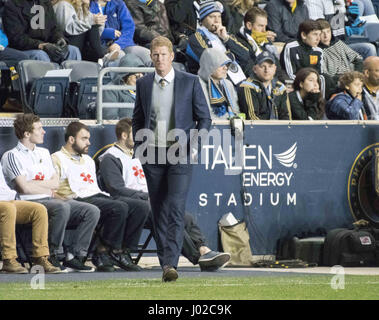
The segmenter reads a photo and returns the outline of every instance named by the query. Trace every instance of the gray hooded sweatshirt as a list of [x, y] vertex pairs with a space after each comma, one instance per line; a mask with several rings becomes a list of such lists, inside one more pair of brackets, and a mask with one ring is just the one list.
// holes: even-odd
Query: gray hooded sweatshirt
[[[200, 78], [200, 82], [204, 92], [208, 105], [212, 119], [228, 119], [231, 115], [227, 112], [221, 116], [217, 115], [214, 108], [211, 103], [212, 93], [210, 92], [211, 84], [211, 75], [215, 70], [221, 66], [231, 62], [231, 59], [224, 53], [220, 50], [216, 48], [206, 48], [203, 52], [200, 58], [200, 68], [198, 74]], [[230, 80], [224, 79], [225, 86], [225, 90], [221, 90], [220, 84], [217, 88], [221, 91], [225, 91], [229, 94], [224, 94], [224, 98], [228, 100], [233, 112], [236, 114], [241, 113], [238, 104], [238, 98], [234, 86]]]
[[[135, 92], [128, 90], [107, 90], [103, 92], [103, 102], [110, 102], [131, 103], [135, 103]], [[133, 109], [123, 108], [113, 108], [103, 108], [103, 118], [109, 120], [122, 119], [120, 118], [127, 117], [131, 118], [133, 113]], [[119, 67], [145, 67], [145, 66], [141, 59], [137, 56], [131, 53], [130, 53], [122, 57], [120, 61]], [[123, 78], [130, 73], [115, 73], [112, 79], [112, 85], [125, 85]]]

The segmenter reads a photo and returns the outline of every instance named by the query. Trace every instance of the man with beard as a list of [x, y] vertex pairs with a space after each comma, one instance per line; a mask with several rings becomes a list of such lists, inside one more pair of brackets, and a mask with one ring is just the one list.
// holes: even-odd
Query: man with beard
[[52, 155], [53, 162], [59, 178], [59, 187], [57, 191], [57, 195], [65, 199], [74, 199], [94, 205], [100, 209], [100, 220], [103, 226], [100, 236], [100, 243], [97, 247], [92, 261], [99, 271], [114, 271], [114, 265], [115, 265], [127, 271], [139, 271], [143, 269], [133, 263], [128, 249], [137, 249], [139, 239], [147, 217], [149, 213], [149, 207], [147, 203], [141, 203], [129, 202], [127, 198], [120, 197], [116, 199], [111, 198], [108, 194], [101, 191], [96, 180], [96, 170], [95, 163], [88, 154], [88, 150], [90, 145], [90, 132], [87, 126], [79, 122], [71, 122], [66, 129], [65, 138], [66, 144], [57, 152]]
[[368, 119], [373, 120], [379, 120], [379, 57], [375, 56], [372, 56], [365, 59], [363, 67], [364, 80], [363, 95], [363, 100]]
[[[25, 200], [37, 202], [45, 206], [48, 212], [48, 241], [50, 252], [49, 262], [64, 272], [69, 271], [65, 267], [81, 272], [90, 272], [94, 270], [84, 264], [92, 235], [100, 216], [99, 209], [95, 206], [70, 199], [66, 200], [61, 199], [56, 193], [59, 181], [52, 162], [49, 150], [36, 146], [43, 143], [45, 132], [39, 117], [33, 114], [19, 114], [14, 122], [15, 133], [19, 141], [16, 147], [6, 152], [1, 159], [4, 174], [7, 184], [13, 189], [17, 190], [20, 200]], [[77, 227], [74, 232], [75, 240], [70, 246], [65, 248], [70, 261], [66, 260], [63, 268], [60, 263], [58, 257], [61, 250], [65, 234], [65, 230], [68, 225]]]

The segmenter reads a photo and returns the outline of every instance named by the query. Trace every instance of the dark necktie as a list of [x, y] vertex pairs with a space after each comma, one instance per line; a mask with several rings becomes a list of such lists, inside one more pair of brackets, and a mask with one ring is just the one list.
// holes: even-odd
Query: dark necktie
[[167, 81], [163, 78], [161, 78], [159, 82], [159, 83], [161, 87], [161, 88], [165, 88], [166, 84], [167, 86]]

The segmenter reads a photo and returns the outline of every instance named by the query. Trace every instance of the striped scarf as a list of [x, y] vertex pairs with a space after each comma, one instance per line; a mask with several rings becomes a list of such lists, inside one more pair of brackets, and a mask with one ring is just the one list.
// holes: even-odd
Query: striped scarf
[[[219, 117], [224, 116], [228, 111], [230, 118], [236, 115], [233, 111], [233, 107], [231, 106], [231, 102], [230, 95], [225, 83], [225, 79], [220, 81], [221, 88], [218, 87], [214, 81], [211, 78], [208, 82], [208, 90], [210, 97], [210, 102], [212, 110], [215, 115]], [[222, 93], [225, 92], [225, 96], [224, 93]]]

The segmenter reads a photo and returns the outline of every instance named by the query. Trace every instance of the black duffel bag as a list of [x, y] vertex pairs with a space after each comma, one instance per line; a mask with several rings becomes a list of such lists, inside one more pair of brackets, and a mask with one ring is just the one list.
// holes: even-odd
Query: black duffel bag
[[324, 265], [329, 266], [340, 265], [346, 267], [370, 267], [379, 266], [379, 249], [378, 251], [379, 230], [360, 225], [355, 225], [354, 229], [334, 229], [328, 232], [324, 242], [323, 261]]

